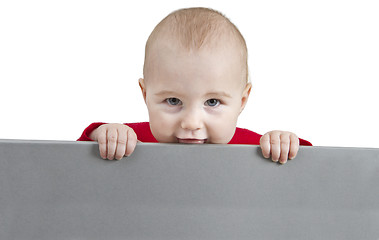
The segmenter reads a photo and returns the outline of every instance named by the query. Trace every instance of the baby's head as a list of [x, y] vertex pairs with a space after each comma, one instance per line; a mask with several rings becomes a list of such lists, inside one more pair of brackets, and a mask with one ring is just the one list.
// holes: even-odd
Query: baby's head
[[238, 30], [230, 21], [217, 11], [203, 8], [180, 9], [170, 14], [157, 25], [151, 34], [146, 44], [144, 71], [144, 79], [138, 80], [148, 109], [151, 130], [155, 138], [160, 142], [205, 143], [228, 143], [234, 135], [238, 117], [245, 106], [252, 86], [248, 81], [247, 53], [246, 42]]

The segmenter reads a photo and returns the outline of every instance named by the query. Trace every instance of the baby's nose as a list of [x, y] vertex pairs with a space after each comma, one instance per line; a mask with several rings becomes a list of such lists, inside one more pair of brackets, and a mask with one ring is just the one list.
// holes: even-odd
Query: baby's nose
[[194, 111], [190, 111], [188, 114], [184, 115], [181, 122], [181, 126], [183, 129], [190, 130], [197, 130], [203, 128], [203, 123], [201, 115], [201, 113]]

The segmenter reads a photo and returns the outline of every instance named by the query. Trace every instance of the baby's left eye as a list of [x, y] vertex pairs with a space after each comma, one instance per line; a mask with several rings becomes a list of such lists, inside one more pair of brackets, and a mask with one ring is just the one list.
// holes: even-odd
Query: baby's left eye
[[218, 106], [220, 103], [221, 102], [217, 99], [210, 99], [206, 101], [205, 104], [212, 107]]

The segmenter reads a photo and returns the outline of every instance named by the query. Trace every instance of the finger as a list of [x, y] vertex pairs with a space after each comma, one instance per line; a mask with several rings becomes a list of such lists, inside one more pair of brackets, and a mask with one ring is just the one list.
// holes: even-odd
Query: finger
[[299, 139], [295, 134], [291, 134], [290, 137], [291, 143], [289, 155], [289, 159], [294, 159], [296, 156], [299, 150]]
[[128, 132], [127, 146], [125, 152], [125, 156], [130, 156], [133, 152], [136, 146], [137, 142], [137, 137], [135, 133], [132, 129], [129, 129]]
[[270, 144], [270, 135], [266, 133], [266, 134], [261, 137], [260, 142], [260, 146], [262, 150], [262, 154], [264, 158], [269, 158], [270, 156], [271, 145]]
[[118, 160], [122, 159], [122, 158], [124, 155], [126, 147], [127, 141], [127, 131], [124, 129], [118, 129], [118, 136], [117, 141], [115, 158]]
[[99, 145], [99, 149], [100, 155], [103, 159], [106, 159], [107, 155], [107, 145], [106, 136], [107, 132], [106, 129], [102, 128], [101, 130], [100, 128], [97, 136], [97, 140]]
[[281, 149], [280, 142], [280, 133], [276, 132], [272, 132], [270, 137], [271, 151], [271, 157], [273, 162], [278, 162], [280, 155], [280, 147]]
[[286, 163], [288, 158], [288, 155], [290, 147], [290, 137], [288, 133], [282, 133], [280, 137], [280, 155], [279, 162], [282, 164]]
[[114, 129], [108, 129], [107, 134], [107, 157], [109, 160], [113, 160], [115, 155], [117, 141], [118, 135], [117, 130], [113, 128]]

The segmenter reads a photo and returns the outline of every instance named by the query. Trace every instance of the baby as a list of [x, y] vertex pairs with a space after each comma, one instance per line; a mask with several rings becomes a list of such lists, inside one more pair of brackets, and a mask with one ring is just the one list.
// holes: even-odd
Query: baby
[[271, 131], [262, 136], [246, 129], [237, 128], [237, 119], [247, 103], [251, 88], [251, 84], [248, 80], [247, 51], [245, 40], [235, 25], [220, 13], [212, 9], [200, 8], [192, 8], [178, 10], [170, 14], [157, 25], [148, 39], [146, 45], [144, 68], [143, 72], [144, 78], [139, 79], [139, 85], [149, 113], [149, 123], [113, 124], [93, 123], [86, 129], [78, 140], [83, 141], [93, 140], [98, 141], [101, 158], [107, 159], [120, 159], [124, 156], [129, 156], [134, 151], [137, 141], [150, 142], [199, 144], [207, 143], [222, 144], [260, 144], [263, 156], [275, 162], [285, 163], [289, 159], [295, 158], [299, 149], [299, 145], [311, 145], [310, 143], [297, 137], [294, 133], [282, 131]]

